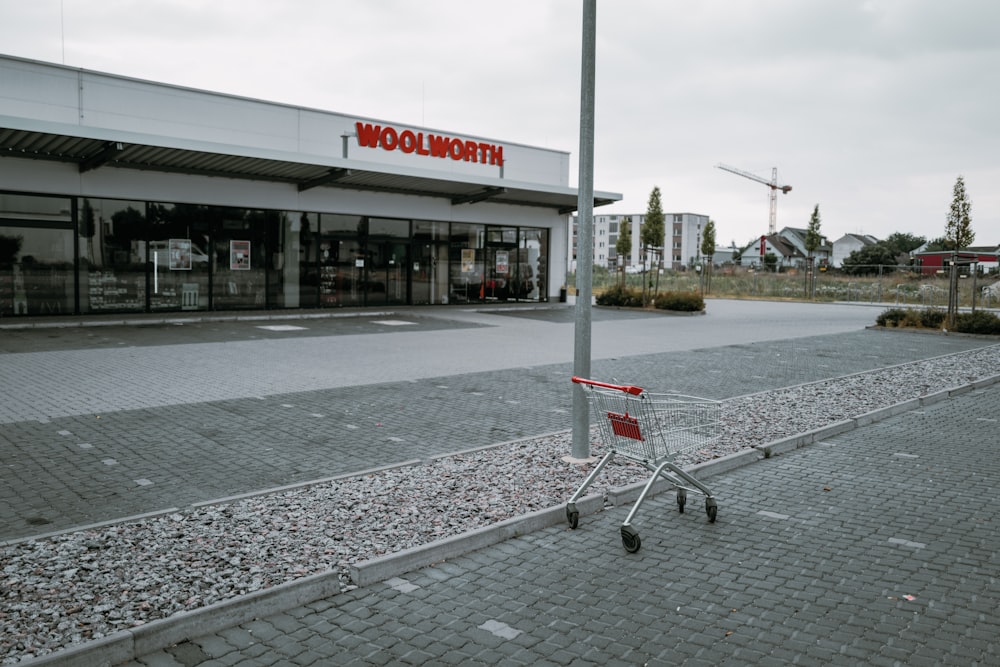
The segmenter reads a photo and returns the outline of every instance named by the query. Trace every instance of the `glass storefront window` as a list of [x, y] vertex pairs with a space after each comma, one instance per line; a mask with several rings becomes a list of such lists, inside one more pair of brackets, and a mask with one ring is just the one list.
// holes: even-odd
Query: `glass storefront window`
[[373, 218], [369, 218], [368, 223], [367, 236], [374, 237], [409, 238], [410, 234], [410, 225], [408, 220]]
[[328, 214], [321, 214], [321, 218], [322, 230], [324, 234], [336, 234], [352, 236], [360, 235], [363, 231], [364, 227], [364, 220], [360, 216], [350, 215]]
[[547, 268], [545, 262], [547, 250], [547, 230], [534, 228], [520, 228], [519, 233], [519, 241], [516, 268], [517, 294], [519, 299], [531, 301], [542, 301], [547, 300], [546, 286], [547, 278]]
[[278, 308], [316, 307], [317, 284], [315, 277], [315, 254], [309, 259], [309, 250], [316, 251], [312, 237], [317, 227], [317, 215], [284, 211], [268, 218], [265, 245], [267, 267], [268, 305]]
[[0, 193], [0, 315], [74, 313], [135, 312], [435, 304], [512, 300], [545, 301], [547, 230], [517, 227], [236, 208], [203, 205]]
[[449, 297], [448, 264], [448, 253], [449, 223], [435, 221], [415, 220], [412, 224], [411, 262], [412, 266], [411, 283], [411, 301], [414, 305], [437, 304], [447, 304]]
[[208, 230], [222, 215], [222, 208], [183, 204], [150, 203], [148, 211], [150, 230], [146, 253], [150, 273], [149, 306], [151, 311], [171, 310], [176, 311], [205, 310], [209, 308], [210, 280], [210, 258], [208, 254], [212, 249]]
[[75, 309], [75, 294], [73, 204], [71, 198], [0, 194], [0, 315], [72, 314]]
[[480, 301], [484, 299], [484, 263], [485, 259], [483, 243], [486, 226], [454, 222], [451, 227], [451, 234], [449, 248], [449, 303], [462, 303], [472, 301]]
[[144, 312], [146, 307], [145, 202], [82, 198], [78, 204], [78, 243], [80, 262], [80, 307], [82, 312]]
[[363, 232], [367, 228], [366, 219], [356, 216], [321, 214], [319, 233], [317, 237], [319, 306], [324, 307], [364, 306], [366, 265], [364, 252], [361, 240]]
[[412, 237], [414, 241], [424, 242], [433, 241], [446, 241], [449, 236], [449, 224], [445, 222], [430, 221], [422, 220], [414, 220]]
[[224, 209], [221, 214], [208, 229], [214, 250], [214, 262], [212, 272], [212, 309], [218, 310], [265, 308], [266, 279], [265, 238], [268, 227], [274, 225], [280, 214], [275, 211]]

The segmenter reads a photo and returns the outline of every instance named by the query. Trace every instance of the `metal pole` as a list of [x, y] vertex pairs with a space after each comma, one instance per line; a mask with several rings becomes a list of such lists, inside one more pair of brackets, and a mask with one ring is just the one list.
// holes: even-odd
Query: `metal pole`
[[972, 277], [971, 312], [975, 315], [977, 303], [977, 285], [978, 263], [978, 257], [970, 266], [972, 270]]
[[[591, 367], [591, 317], [593, 242], [593, 197], [595, 61], [596, 45], [596, 0], [584, 0], [583, 7], [580, 140], [578, 207], [578, 239], [576, 279], [577, 287], [577, 300], [575, 306], [574, 353], [574, 375], [589, 378]], [[587, 398], [583, 385], [573, 383], [573, 396], [572, 458], [585, 459], [590, 458], [589, 416]]]

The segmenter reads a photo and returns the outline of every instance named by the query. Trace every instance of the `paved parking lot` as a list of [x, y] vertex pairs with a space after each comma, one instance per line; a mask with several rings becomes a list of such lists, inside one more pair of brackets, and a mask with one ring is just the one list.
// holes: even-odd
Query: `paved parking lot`
[[141, 656], [127, 667], [339, 665], [991, 665], [1000, 663], [1000, 584], [995, 574], [1000, 566], [1000, 458], [996, 449], [1000, 386], [995, 386], [896, 417], [712, 478], [713, 489], [720, 499], [719, 519], [712, 525], [697, 510], [678, 514], [671, 494], [658, 495], [645, 504], [635, 523], [643, 537], [643, 549], [632, 555], [622, 550], [617, 529], [628, 508], [617, 507], [584, 519], [576, 531], [563, 526], [544, 529], [418, 571], [261, 618]]
[[[0, 331], [4, 350], [0, 373], [5, 398], [0, 407], [0, 540], [14, 539], [231, 496], [570, 428], [572, 335], [571, 308], [557, 307], [480, 312], [442, 309], [304, 320], [244, 321]], [[743, 304], [711, 303], [709, 316], [679, 318], [596, 309], [594, 376], [714, 398], [724, 398], [974, 348], [988, 342], [974, 339], [915, 335], [894, 336], [862, 329], [875, 315], [872, 309], [828, 305], [807, 311], [811, 319], [787, 315], [781, 304], [754, 305], [756, 310], [778, 306], [772, 320], [786, 319], [788, 333], [811, 334], [837, 316], [851, 332], [754, 341], [755, 323], [738, 330], [714, 321], [742, 317]], [[747, 341], [706, 348], [699, 343], [720, 338]], [[616, 348], [615, 341], [641, 338], [641, 342]]]
[[[644, 542], [638, 554], [624, 553], [617, 530], [628, 508], [612, 508], [583, 518], [577, 531], [562, 526], [540, 530], [453, 560], [142, 655], [129, 666], [473, 664], [495, 665], [996, 664], [1000, 659], [997, 570], [1000, 469], [995, 448], [1000, 391], [995, 385], [712, 478], [720, 502], [719, 521], [710, 525], [701, 511], [678, 514], [672, 496], [652, 497], [635, 520]], [[483, 311], [433, 309], [318, 319], [214, 321], [0, 331], [1, 541], [507, 440], [569, 428], [573, 311], [553, 308]], [[710, 302], [709, 316], [676, 318], [619, 311], [594, 310], [593, 376], [719, 399], [992, 345], [990, 340], [865, 330], [878, 311], [866, 307]]]

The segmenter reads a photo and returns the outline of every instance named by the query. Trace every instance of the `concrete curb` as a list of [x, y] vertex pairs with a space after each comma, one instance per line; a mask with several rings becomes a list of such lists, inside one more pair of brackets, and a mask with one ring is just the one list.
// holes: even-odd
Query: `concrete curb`
[[[97, 640], [18, 663], [25, 667], [55, 666], [64, 667], [111, 667], [197, 636], [211, 634], [263, 616], [282, 612], [341, 592], [339, 576], [334, 570], [309, 576], [188, 612], [184, 612]], [[373, 584], [499, 543], [518, 536], [556, 525], [566, 520], [564, 504], [502, 521], [479, 529], [353, 565], [350, 569], [353, 583], [361, 587]], [[777, 455], [789, 452], [854, 429], [965, 393], [1000, 383], [1000, 374], [872, 411], [856, 417], [685, 468], [700, 481]], [[617, 506], [634, 502], [646, 481], [609, 491], [608, 505]], [[587, 495], [576, 503], [581, 515], [591, 515], [604, 510], [605, 502], [603, 495]], [[654, 494], [674, 487], [664, 479], [650, 490]]]
[[[448, 560], [509, 539], [555, 525], [566, 521], [565, 504], [502, 521], [485, 527], [367, 561], [351, 566], [351, 578], [355, 584], [362, 587], [383, 581], [398, 575]], [[599, 495], [588, 495], [576, 502], [581, 515], [596, 513], [602, 509], [603, 497]]]
[[330, 571], [309, 576], [188, 612], [183, 612], [100, 639], [17, 664], [30, 666], [89, 667], [111, 667], [197, 636], [214, 633], [259, 617], [277, 613], [340, 593], [341, 585], [337, 572]]

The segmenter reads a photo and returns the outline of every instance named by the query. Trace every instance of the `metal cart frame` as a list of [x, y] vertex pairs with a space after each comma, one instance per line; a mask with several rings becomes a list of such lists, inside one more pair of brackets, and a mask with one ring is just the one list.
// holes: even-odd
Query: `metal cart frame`
[[653, 473], [621, 526], [621, 535], [624, 548], [632, 554], [641, 548], [639, 533], [630, 525], [658, 478], [662, 478], [673, 484], [677, 491], [676, 498], [679, 512], [684, 512], [688, 491], [697, 491], [705, 496], [705, 507], [709, 522], [715, 523], [717, 515], [716, 498], [707, 487], [675, 464], [674, 460], [679, 454], [705, 446], [719, 437], [720, 402], [678, 394], [652, 394], [637, 386], [611, 384], [573, 376], [572, 381], [583, 386], [588, 395], [603, 443], [609, 450], [569, 500], [566, 509], [567, 520], [571, 528], [576, 529], [580, 518], [576, 503], [608, 463], [618, 454], [638, 463]]

